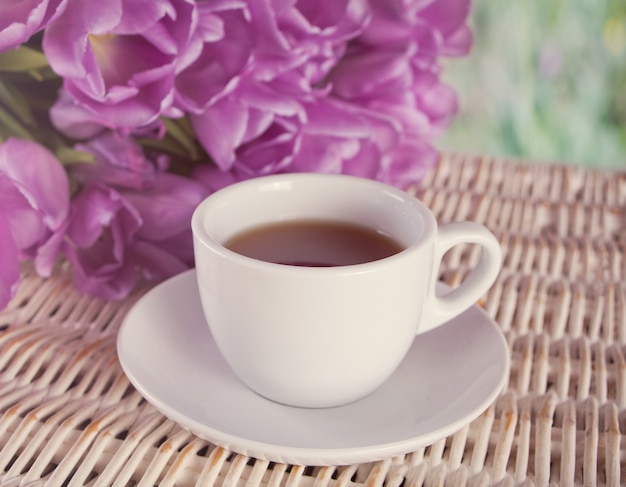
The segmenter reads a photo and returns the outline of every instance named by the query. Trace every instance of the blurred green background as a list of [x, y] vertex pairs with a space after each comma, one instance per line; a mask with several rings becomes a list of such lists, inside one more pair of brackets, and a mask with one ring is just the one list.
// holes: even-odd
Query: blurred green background
[[626, 168], [626, 0], [474, 0], [470, 22], [476, 38], [469, 57], [447, 60], [444, 65], [444, 79], [458, 91], [460, 105], [459, 112], [448, 132], [436, 142], [440, 148], [475, 153], [526, 158], [546, 162], [562, 162], [593, 167]]

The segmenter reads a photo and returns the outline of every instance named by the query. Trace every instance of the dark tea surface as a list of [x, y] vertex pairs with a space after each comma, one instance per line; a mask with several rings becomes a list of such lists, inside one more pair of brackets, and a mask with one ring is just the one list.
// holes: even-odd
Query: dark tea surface
[[349, 223], [313, 220], [299, 220], [274, 223], [251, 228], [236, 235], [224, 243], [225, 247], [240, 254], [260, 260], [282, 264], [313, 267], [329, 267], [359, 264], [382, 259], [398, 253], [404, 249], [398, 242], [383, 233], [367, 227]]

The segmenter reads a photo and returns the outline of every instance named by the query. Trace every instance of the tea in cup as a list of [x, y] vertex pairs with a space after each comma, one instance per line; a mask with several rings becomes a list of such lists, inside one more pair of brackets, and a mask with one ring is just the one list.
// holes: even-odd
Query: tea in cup
[[[447, 322], [474, 304], [495, 281], [501, 266], [501, 247], [492, 233], [483, 226], [469, 221], [438, 226], [433, 213], [413, 195], [380, 182], [351, 176], [301, 173], [261, 177], [233, 184], [209, 196], [195, 210], [192, 220], [197, 281], [204, 314], [217, 346], [238, 378], [258, 394], [283, 404], [302, 407], [332, 407], [355, 401], [373, 392], [389, 378], [408, 352], [416, 336]], [[451, 247], [466, 243], [478, 244], [483, 249], [478, 263], [458, 287], [442, 297], [435, 293], [442, 257]]]

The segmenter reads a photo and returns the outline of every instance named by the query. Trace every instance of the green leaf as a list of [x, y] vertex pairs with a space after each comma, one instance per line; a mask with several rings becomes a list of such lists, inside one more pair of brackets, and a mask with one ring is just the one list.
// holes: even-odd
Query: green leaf
[[49, 67], [47, 59], [43, 53], [39, 51], [23, 45], [16, 49], [7, 51], [0, 54], [0, 72], [30, 72], [39, 70]]
[[15, 118], [13, 114], [0, 105], [0, 136], [4, 140], [10, 136], [12, 136], [23, 139], [34, 140], [34, 138], [30, 132]]
[[57, 158], [63, 165], [67, 165], [79, 163], [95, 163], [96, 159], [94, 155], [90, 153], [83, 151], [77, 150], [67, 146], [62, 146], [56, 149], [55, 154]]
[[171, 137], [172, 139], [183, 147], [188, 155], [194, 160], [198, 158], [199, 154], [194, 134], [186, 119], [175, 120], [171, 119], [163, 118], [164, 123], [167, 131], [167, 136]]
[[16, 115], [24, 125], [34, 125], [35, 123], [34, 119], [27, 103], [20, 92], [11, 88], [11, 86], [4, 83], [0, 80], [0, 106], [4, 105]]
[[144, 138], [139, 140], [142, 147], [149, 150], [154, 150], [159, 152], [163, 152], [175, 157], [184, 159], [189, 157], [189, 152], [184, 148], [177, 144], [173, 144], [171, 140], [161, 139], [163, 140], [155, 139]]

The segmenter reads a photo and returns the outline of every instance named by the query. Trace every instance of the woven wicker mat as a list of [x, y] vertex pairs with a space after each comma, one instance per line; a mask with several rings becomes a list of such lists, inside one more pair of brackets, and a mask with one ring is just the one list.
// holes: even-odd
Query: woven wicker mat
[[[497, 234], [505, 251], [505, 265], [497, 282], [480, 302], [501, 327], [511, 348], [512, 366], [504, 392], [484, 414], [452, 436], [410, 454], [370, 464], [330, 467], [307, 467], [275, 464], [234, 454], [194, 437], [156, 411], [130, 386], [119, 365], [115, 346], [116, 332], [126, 312], [145, 288], [123, 303], [106, 303], [74, 292], [67, 270], [61, 266], [52, 278], [44, 281], [26, 269], [18, 295], [0, 316], [0, 486], [166, 485], [205, 485], [298, 487], [413, 486], [618, 485], [626, 481], [626, 173], [598, 172], [565, 166], [543, 165], [448, 154], [414, 193], [432, 208], [440, 221], [471, 220], [482, 222]], [[442, 278], [451, 284], [459, 281], [478, 258], [471, 246], [453, 250], [447, 255]]]

